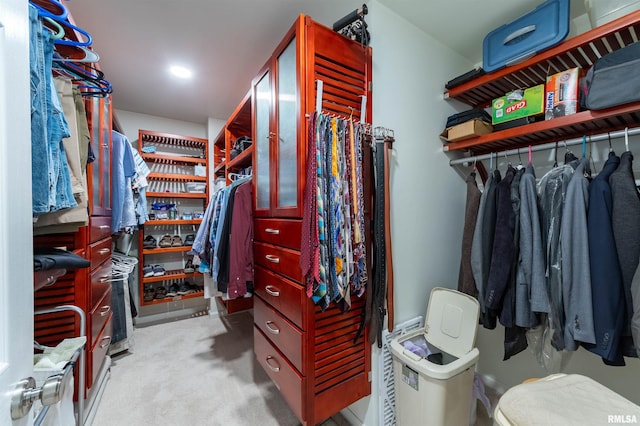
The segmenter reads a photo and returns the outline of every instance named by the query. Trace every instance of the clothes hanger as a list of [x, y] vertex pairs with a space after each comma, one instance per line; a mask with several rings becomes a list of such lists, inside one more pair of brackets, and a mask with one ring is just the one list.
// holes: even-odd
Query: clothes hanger
[[529, 145], [528, 148], [528, 164], [531, 165], [532, 163], [532, 145]]
[[56, 32], [53, 31], [53, 29], [46, 25], [43, 26], [48, 29], [52, 34], [50, 39], [57, 40], [61, 39], [65, 36], [65, 31], [63, 27], [55, 20], [49, 17], [46, 16], [41, 18], [45, 21], [51, 25], [56, 29]]
[[555, 144], [554, 155], [555, 156], [554, 161], [553, 168], [559, 167], [558, 166], [557, 156], [558, 152], [558, 143], [557, 140]]
[[41, 17], [47, 17], [51, 18], [55, 20], [63, 20], [67, 19], [68, 15], [68, 11], [66, 7], [60, 2], [56, 0], [30, 0], [28, 3], [38, 10], [38, 15]]
[[586, 135], [583, 135], [582, 140], [582, 145], [581, 143], [582, 151], [582, 158], [586, 158], [586, 143], [587, 139]]
[[71, 33], [76, 32], [82, 35], [85, 39], [85, 41], [77, 41], [65, 38], [54, 41], [54, 45], [59, 45], [82, 46], [91, 46], [93, 41], [92, 36], [86, 31], [81, 28], [76, 26], [65, 20], [61, 21], [59, 19], [55, 19], [63, 26], [71, 30]]
[[60, 45], [56, 47], [52, 61], [65, 62], [70, 62], [93, 63], [99, 62], [100, 58], [97, 52], [83, 46]]
[[607, 132], [608, 138], [609, 149], [609, 153], [613, 153], [613, 151], [611, 139], [610, 132]]
[[566, 150], [565, 154], [564, 163], [567, 164], [577, 159], [577, 158], [573, 153], [568, 147], [565, 140], [564, 145]]
[[624, 135], [625, 137], [625, 148], [628, 153], [629, 151], [629, 143], [628, 130], [628, 126], [627, 128], [626, 126]]

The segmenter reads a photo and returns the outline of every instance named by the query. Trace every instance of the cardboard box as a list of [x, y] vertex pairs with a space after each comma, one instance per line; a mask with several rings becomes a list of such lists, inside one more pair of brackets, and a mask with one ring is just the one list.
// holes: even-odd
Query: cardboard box
[[448, 142], [451, 142], [491, 133], [493, 129], [491, 124], [488, 123], [479, 119], [473, 119], [466, 122], [447, 128], [440, 134], [441, 138]]
[[536, 86], [522, 90], [518, 90], [511, 92], [504, 96], [493, 100], [492, 103], [492, 124], [496, 124], [524, 117], [542, 114], [544, 111], [544, 85], [541, 84]]
[[578, 88], [580, 68], [573, 68], [547, 77], [546, 84], [545, 107], [545, 119], [547, 120], [558, 117], [574, 114], [578, 111]]

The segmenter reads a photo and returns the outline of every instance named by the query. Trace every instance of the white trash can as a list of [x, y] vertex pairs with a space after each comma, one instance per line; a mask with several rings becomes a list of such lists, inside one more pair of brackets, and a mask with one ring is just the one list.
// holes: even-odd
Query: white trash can
[[392, 340], [391, 345], [393, 360], [397, 425], [402, 426], [428, 425], [433, 426], [460, 426], [469, 424], [474, 373], [474, 368], [479, 356], [479, 352], [475, 345], [479, 315], [479, 304], [476, 299], [458, 291], [444, 288], [434, 288], [431, 292], [426, 314], [425, 327]]

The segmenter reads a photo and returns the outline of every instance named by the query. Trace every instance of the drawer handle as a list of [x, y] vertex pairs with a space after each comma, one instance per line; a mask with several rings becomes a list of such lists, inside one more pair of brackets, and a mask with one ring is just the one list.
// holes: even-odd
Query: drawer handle
[[265, 255], [265, 258], [269, 261], [273, 263], [279, 263], [280, 259], [279, 257], [272, 255]]
[[275, 297], [279, 297], [280, 293], [278, 289], [275, 287], [271, 285], [267, 285], [265, 288], [265, 291], [271, 296]]
[[269, 325], [271, 324], [275, 325], [276, 324], [271, 321], [266, 321], [265, 326], [267, 330], [271, 333], [275, 335], [277, 335], [281, 332], [280, 331], [277, 327], [274, 328]]
[[107, 315], [111, 310], [111, 306], [107, 305], [105, 305], [101, 308], [100, 315], [102, 317], [103, 317]]
[[279, 235], [280, 231], [279, 229], [267, 228], [266, 227], [265, 232], [270, 234]]
[[[277, 360], [273, 357], [269, 355], [268, 355], [265, 360], [267, 365], [271, 370], [275, 372], [279, 372], [280, 371], [280, 367], [277, 362]], [[276, 366], [273, 366], [270, 361], [273, 360], [276, 364]]]
[[106, 248], [104, 248], [99, 250], [98, 249], [98, 253], [101, 255], [105, 255], [104, 254], [110, 253], [110, 249]]
[[99, 280], [100, 283], [103, 283], [111, 281], [110, 277], [109, 275], [106, 275], [102, 276]]
[[102, 343], [100, 344], [100, 348], [103, 348], [109, 345], [110, 344], [111, 336], [106, 336], [101, 339], [101, 342], [103, 341], [107, 341], [104, 343]]
[[112, 228], [108, 225], [100, 225], [99, 228], [100, 230], [104, 230]]

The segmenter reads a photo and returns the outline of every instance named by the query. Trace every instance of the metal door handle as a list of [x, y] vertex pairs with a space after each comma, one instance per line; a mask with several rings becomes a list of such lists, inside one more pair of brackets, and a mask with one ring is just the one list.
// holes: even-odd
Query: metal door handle
[[268, 228], [265, 228], [265, 232], [271, 234], [277, 235], [281, 232], [280, 231], [279, 229]]
[[106, 248], [105, 248], [98, 250], [98, 253], [102, 255], [106, 254], [110, 252], [110, 249]]
[[100, 348], [103, 348], [109, 345], [110, 344], [111, 336], [106, 336], [102, 338], [101, 341], [105, 341], [106, 339], [106, 343], [102, 343], [100, 344]]
[[101, 308], [100, 315], [102, 317], [103, 317], [107, 315], [110, 311], [111, 310], [111, 306], [107, 305], [105, 305]]
[[275, 372], [279, 372], [280, 370], [280, 366], [278, 365], [274, 367], [271, 363], [270, 361], [272, 360], [275, 361], [276, 364], [278, 364], [276, 359], [273, 357], [269, 355], [268, 355], [265, 360], [267, 365], [271, 370]]
[[272, 255], [265, 255], [265, 258], [269, 261], [273, 263], [279, 263], [280, 260], [279, 257]]
[[275, 323], [271, 321], [266, 321], [265, 326], [267, 330], [271, 333], [275, 335], [277, 335], [281, 332], [280, 331], [277, 327], [273, 328], [269, 325], [271, 324], [275, 325]]
[[59, 402], [65, 389], [64, 378], [64, 374], [57, 374], [47, 378], [41, 387], [37, 387], [34, 378], [29, 377], [19, 382], [12, 394], [11, 403], [11, 416], [14, 421], [27, 415], [35, 401], [40, 400], [43, 406], [47, 406], [55, 404]]
[[109, 282], [110, 281], [110, 277], [109, 275], [105, 275], [103, 276], [99, 279], [100, 284], [101, 283]]
[[100, 224], [99, 229], [104, 230], [112, 228], [108, 225], [101, 225]]
[[275, 287], [271, 285], [267, 285], [265, 288], [266, 293], [274, 297], [279, 297], [280, 293], [278, 289]]

